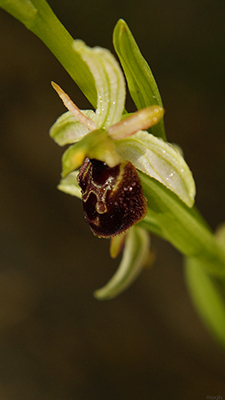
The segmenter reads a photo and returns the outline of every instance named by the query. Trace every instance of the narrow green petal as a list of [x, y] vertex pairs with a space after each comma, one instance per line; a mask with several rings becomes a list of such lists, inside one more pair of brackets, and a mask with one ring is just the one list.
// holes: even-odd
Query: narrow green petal
[[73, 196], [75, 196], [79, 198], [80, 199], [82, 198], [81, 191], [77, 181], [77, 176], [79, 172], [80, 171], [75, 171], [71, 173], [66, 177], [67, 178], [62, 179], [57, 187], [60, 191], [64, 192]]
[[149, 236], [145, 230], [137, 226], [133, 226], [128, 232], [126, 238], [124, 251], [122, 260], [116, 272], [109, 282], [102, 288], [94, 292], [95, 297], [100, 300], [105, 300], [113, 298], [117, 296], [127, 288], [137, 277], [142, 270], [146, 263], [148, 258], [149, 252]]
[[137, 169], [160, 182], [173, 192], [186, 204], [190, 207], [193, 205], [195, 193], [195, 184], [190, 170], [180, 153], [175, 150], [173, 146], [154, 136], [145, 131], [140, 131], [131, 137], [115, 141], [115, 144], [118, 154], [126, 160], [130, 161]]
[[[80, 123], [77, 119], [72, 113], [68, 111], [60, 116], [53, 125], [50, 130], [50, 136], [58, 145], [63, 146], [69, 144], [75, 143], [81, 140], [86, 134], [90, 132], [90, 131], [87, 127]], [[81, 110], [83, 114], [95, 122], [95, 115], [94, 111], [90, 110]]]
[[140, 130], [145, 130], [159, 123], [159, 122], [163, 116], [164, 112], [163, 108], [158, 106], [151, 106], [144, 109], [135, 112], [131, 115], [117, 123], [108, 128], [108, 133], [111, 138], [117, 140], [131, 136]]
[[225, 306], [224, 291], [222, 291], [222, 287], [219, 281], [214, 278], [210, 277], [204, 270], [201, 264], [198, 259], [194, 258], [186, 258], [186, 275], [188, 287], [194, 303], [202, 318], [215, 338], [225, 347]]
[[81, 111], [71, 99], [67, 93], [65, 93], [63, 89], [57, 84], [53, 81], [51, 83], [54, 89], [63, 102], [63, 103], [68, 110], [69, 111], [73, 114], [80, 123], [84, 125], [91, 131], [96, 129], [96, 123], [84, 115]]
[[[162, 100], [156, 83], [150, 68], [148, 64], [142, 55], [132, 34], [124, 20], [120, 19], [114, 29], [113, 40], [114, 46], [119, 58], [125, 74], [131, 96], [138, 109], [146, 108], [147, 106], [158, 105], [162, 108]], [[163, 118], [159, 123], [151, 128], [151, 133], [156, 136], [166, 139]]]
[[96, 124], [97, 128], [107, 128], [120, 120], [125, 104], [125, 83], [123, 75], [119, 65], [115, 58], [108, 50], [98, 47], [91, 48], [86, 46], [84, 42], [80, 40], [75, 40], [73, 46], [75, 50], [81, 57], [88, 66], [94, 78], [97, 92]]

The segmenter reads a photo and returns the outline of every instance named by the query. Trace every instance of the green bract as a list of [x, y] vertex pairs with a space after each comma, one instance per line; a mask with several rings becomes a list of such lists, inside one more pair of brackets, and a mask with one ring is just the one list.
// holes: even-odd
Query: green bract
[[[120, 19], [114, 28], [113, 39], [114, 46], [124, 71], [127, 81], [130, 94], [138, 110], [152, 105], [158, 105], [162, 107], [162, 100], [156, 83], [154, 77], [148, 64], [142, 55], [133, 36], [124, 20]], [[161, 119], [159, 123], [151, 128], [150, 130], [153, 135], [166, 139], [163, 119]]]

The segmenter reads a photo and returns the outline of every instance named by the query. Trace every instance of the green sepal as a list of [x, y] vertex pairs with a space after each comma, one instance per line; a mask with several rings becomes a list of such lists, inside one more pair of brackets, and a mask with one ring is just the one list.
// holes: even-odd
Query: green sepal
[[[90, 131], [85, 125], [81, 124], [73, 114], [69, 111], [60, 116], [52, 126], [50, 129], [50, 136], [58, 145], [63, 146], [69, 144], [75, 143], [81, 140], [86, 134], [90, 132]], [[83, 114], [94, 121], [95, 119], [95, 114], [93, 110], [81, 110]]]
[[73, 44], [74, 49], [78, 53], [89, 68], [95, 82], [97, 94], [97, 104], [95, 124], [97, 128], [107, 128], [120, 120], [125, 106], [125, 80], [119, 64], [109, 50], [99, 47], [90, 48], [82, 40], [75, 40]]
[[131, 162], [135, 167], [137, 169], [160, 182], [173, 192], [186, 204], [190, 207], [193, 206], [195, 194], [195, 183], [191, 172], [183, 157], [181, 155], [172, 145], [144, 131], [140, 131], [132, 136], [114, 142], [119, 155], [126, 160]]
[[186, 268], [186, 280], [192, 300], [200, 315], [208, 327], [209, 330], [218, 341], [225, 347], [225, 295], [224, 288], [219, 280], [208, 275], [205, 271], [201, 262], [195, 258], [188, 258], [185, 260]]
[[121, 262], [117, 270], [113, 276], [107, 284], [103, 288], [99, 289], [94, 292], [94, 296], [99, 300], [106, 300], [111, 299], [117, 296], [130, 286], [144, 268], [147, 262], [149, 254], [149, 236], [147, 232], [143, 229], [137, 226], [133, 226], [127, 233], [125, 241], [125, 245]]
[[71, 195], [76, 197], [80, 199], [82, 198], [81, 189], [77, 181], [77, 176], [79, 172], [80, 171], [75, 171], [73, 172], [72, 172], [64, 178], [62, 179], [61, 180], [57, 187], [59, 190], [63, 192]]
[[[138, 110], [153, 105], [163, 106], [160, 94], [155, 80], [148, 64], [142, 55], [132, 34], [124, 20], [120, 19], [114, 29], [113, 38], [114, 46], [122, 66], [127, 80], [129, 91], [133, 100], [137, 107]], [[156, 125], [151, 127], [150, 131], [152, 134], [165, 140], [166, 138], [163, 119]]]

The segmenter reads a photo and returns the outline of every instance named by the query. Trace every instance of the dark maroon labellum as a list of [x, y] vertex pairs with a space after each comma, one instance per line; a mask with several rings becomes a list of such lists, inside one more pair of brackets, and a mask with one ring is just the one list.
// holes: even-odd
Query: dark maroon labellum
[[78, 183], [81, 188], [84, 214], [86, 220], [94, 234], [100, 237], [110, 237], [121, 233], [143, 219], [147, 211], [147, 204], [144, 196], [140, 180], [134, 166], [129, 162], [123, 162], [110, 169], [104, 162], [93, 159], [86, 158], [78, 174]]

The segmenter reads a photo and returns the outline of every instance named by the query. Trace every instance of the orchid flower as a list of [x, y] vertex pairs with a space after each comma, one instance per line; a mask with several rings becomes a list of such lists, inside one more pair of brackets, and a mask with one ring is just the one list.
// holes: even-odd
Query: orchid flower
[[164, 111], [160, 105], [153, 105], [129, 114], [125, 112], [125, 79], [118, 63], [112, 54], [107, 50], [99, 47], [91, 48], [81, 41], [76, 39], [73, 45], [74, 49], [87, 65], [94, 79], [97, 93], [97, 110], [80, 110], [60, 87], [53, 82], [52, 85], [69, 111], [60, 116], [50, 130], [50, 135], [60, 146], [71, 144], [64, 154], [62, 160], [62, 179], [58, 187], [61, 190], [82, 199], [85, 218], [94, 234], [100, 237], [111, 237], [111, 256], [116, 257], [120, 250], [124, 248], [122, 260], [116, 273], [104, 287], [95, 292], [95, 296], [100, 299], [107, 299], [116, 296], [128, 286], [136, 277], [146, 264], [149, 257], [149, 239], [146, 230], [137, 225], [147, 214], [147, 204], [136, 169], [157, 180], [173, 192], [189, 207], [193, 206], [195, 191], [195, 185], [189, 168], [177, 148], [156, 137], [147, 131], [162, 119]]

